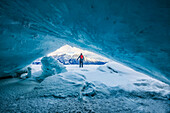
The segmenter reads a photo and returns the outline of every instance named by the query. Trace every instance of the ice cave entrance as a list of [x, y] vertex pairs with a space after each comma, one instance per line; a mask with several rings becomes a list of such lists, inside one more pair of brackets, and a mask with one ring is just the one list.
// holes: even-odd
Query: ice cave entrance
[[[100, 84], [103, 84], [110, 87], [120, 87], [127, 91], [140, 90], [155, 90], [153, 85], [152, 84], [165, 84], [158, 80], [154, 79], [149, 76], [142, 73], [136, 71], [130, 68], [119, 63], [99, 55], [89, 51], [80, 49], [69, 45], [65, 45], [51, 53], [46, 56], [37, 59], [27, 66], [28, 72], [30, 68], [31, 70], [30, 74], [31, 76], [29, 78], [29, 71], [26, 76], [22, 75], [21, 78], [26, 78], [37, 81], [44, 84], [50, 84], [53, 80], [54, 84], [62, 82], [60, 85], [63, 87], [69, 83], [71, 86], [74, 84], [78, 84], [91, 83], [95, 86], [95, 85], [104, 86]], [[83, 68], [79, 68], [79, 64], [77, 60], [77, 59], [81, 52], [82, 53], [84, 54], [85, 59]], [[145, 86], [143, 87], [138, 87], [140, 86]], [[145, 87], [147, 89], [142, 89]], [[150, 84], [151, 83], [151, 85], [147, 85]]]
[[[116, 80], [114, 83], [116, 83], [124, 80], [127, 77], [119, 78], [119, 77], [115, 79], [116, 75], [117, 76], [127, 75], [127, 73], [132, 73], [128, 75], [131, 75], [136, 78], [139, 78], [135, 75], [139, 75], [137, 74], [139, 73], [130, 68], [112, 60], [105, 57], [92, 52], [75, 47], [69, 45], [65, 45], [63, 46], [51, 53], [50, 53], [47, 55], [37, 59], [31, 63], [31, 64], [26, 67], [28, 72], [30, 68], [31, 69], [31, 79], [32, 78], [41, 82], [42, 81], [47, 77], [58, 74], [63, 74], [61, 73], [68, 72], [71, 76], [71, 73], [79, 73], [83, 75], [89, 75], [90, 77], [94, 77], [95, 79], [91, 78], [89, 79], [94, 80], [96, 80], [97, 77], [98, 78], [97, 81], [103, 82], [106, 83], [113, 84], [113, 83], [113, 81], [108, 82], [108, 79], [111, 78], [112, 80]], [[84, 58], [83, 64], [83, 68], [79, 68], [79, 60], [77, 60], [81, 53], [83, 54]], [[21, 75], [21, 78], [25, 78], [27, 75], [27, 79], [29, 75], [29, 73]], [[106, 78], [106, 80], [102, 79], [105, 78]]]
[[[112, 60], [92, 52], [85, 50], [75, 47], [73, 47], [69, 45], [65, 45], [55, 51], [47, 55], [47, 57], [51, 57], [50, 56], [56, 60], [57, 60], [64, 65], [77, 65], [80, 63], [77, 60], [78, 56], [79, 58], [80, 53], [82, 53], [84, 57], [84, 65], [103, 65], [107, 63]], [[32, 62], [33, 65], [41, 65], [41, 59], [44, 57], [40, 57], [42, 58], [39, 58]]]
[[[119, 86], [123, 86], [125, 89], [132, 90], [134, 89], [133, 84], [134, 81], [137, 81], [143, 79], [153, 80], [153, 78], [149, 77], [149, 76], [142, 73], [136, 71], [124, 65], [107, 58], [92, 52], [75, 47], [69, 45], [65, 45], [51, 53], [47, 54], [47, 55], [37, 59], [31, 63], [31, 64], [26, 67], [28, 72], [27, 74], [23, 74], [22, 73], [21, 78], [25, 79], [26, 78], [32, 79], [37, 81], [40, 82], [44, 81], [45, 78], [52, 76], [56, 76], [60, 75], [67, 78], [67, 77], [72, 80], [77, 79], [81, 76], [85, 77], [86, 80], [91, 81], [97, 81], [102, 83], [108, 86], [114, 87]], [[80, 55], [80, 53], [82, 53], [84, 57], [84, 62], [83, 60], [84, 65], [83, 68], [79, 68], [79, 62], [77, 59]], [[30, 75], [29, 73], [30, 70]]]
[[[31, 63], [31, 64], [26, 67], [28, 72], [31, 68], [30, 76], [28, 73], [21, 76], [21, 78], [23, 78], [31, 76], [37, 80], [37, 77], [41, 82], [45, 78], [49, 76], [61, 73], [68, 71], [69, 72], [74, 72], [78, 70], [83, 71], [88, 71], [95, 70], [100, 66], [105, 64], [113, 60], [111, 60], [107, 58], [92, 52], [68, 45], [64, 45], [55, 51], [47, 55], [37, 59]], [[81, 53], [83, 54], [84, 58], [83, 64], [83, 68], [80, 69], [79, 66], [79, 60], [77, 60]]]

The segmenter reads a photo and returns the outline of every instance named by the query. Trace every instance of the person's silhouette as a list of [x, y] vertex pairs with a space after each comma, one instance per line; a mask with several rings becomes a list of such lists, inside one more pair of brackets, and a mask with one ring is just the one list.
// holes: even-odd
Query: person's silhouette
[[79, 62], [80, 60], [79, 67], [81, 67], [83, 68], [83, 64], [84, 56], [82, 54], [82, 52], [79, 57], [78, 56], [77, 60], [80, 59]]

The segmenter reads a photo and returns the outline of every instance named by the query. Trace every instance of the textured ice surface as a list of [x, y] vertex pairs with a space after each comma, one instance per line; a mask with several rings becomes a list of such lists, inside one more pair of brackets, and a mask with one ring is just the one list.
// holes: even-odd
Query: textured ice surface
[[135, 71], [127, 67], [115, 62], [110, 62], [105, 65], [101, 66], [95, 66], [85, 65], [84, 69], [78, 68], [78, 66], [74, 65], [67, 66], [67, 68], [68, 72], [62, 73], [46, 78], [40, 85], [36, 87], [36, 91], [38, 91], [40, 95], [51, 96], [55, 96], [59, 98], [74, 97], [84, 99], [84, 96], [94, 96], [99, 94], [106, 95], [111, 95], [123, 91], [122, 93], [126, 93], [140, 96], [144, 98], [152, 98], [152, 94], [154, 99], [155, 98], [169, 98], [170, 93], [170, 89], [168, 85], [150, 77], [146, 75]]
[[[8, 79], [0, 80], [0, 112], [49, 112], [102, 112], [119, 112], [123, 113], [140, 112], [145, 113], [149, 112], [160, 113], [164, 113], [169, 112], [169, 106], [170, 90], [168, 85], [152, 78], [141, 73], [135, 71], [129, 68], [114, 62], [102, 66], [99, 67], [95, 65], [85, 65], [83, 69], [76, 65], [72, 66], [70, 65], [66, 66], [68, 71], [57, 75], [50, 76], [40, 83], [35, 83], [34, 81], [13, 79]], [[39, 70], [38, 65], [32, 65], [33, 75], [34, 77], [34, 67]], [[113, 72], [113, 70], [117, 71], [118, 73]], [[133, 87], [133, 89], [129, 88]]]
[[170, 39], [170, 26], [169, 22], [170, 18], [169, 12], [170, 8], [170, 4], [169, 0], [112, 0], [75, 0], [71, 1], [67, 0], [47, 0], [43, 1], [39, 0], [31, 0], [27, 1], [19, 0], [1, 0], [0, 3], [0, 55], [0, 76], [9, 76], [10, 73], [19, 69], [29, 64], [35, 59], [55, 50], [65, 44], [73, 45], [102, 54], [109, 58], [114, 59], [127, 65], [134, 69], [150, 75], [169, 84], [170, 66], [170, 45], [169, 47]]
[[21, 78], [25, 79], [26, 78], [30, 78], [32, 76], [31, 71], [32, 69], [29, 67], [27, 67], [27, 73], [22, 74], [20, 77]]
[[45, 76], [50, 76], [56, 74], [63, 73], [61, 72], [66, 72], [67, 71], [65, 66], [59, 62], [60, 61], [53, 59], [55, 58], [49, 57], [43, 57], [41, 60], [43, 73], [41, 73]]
[[41, 60], [42, 67], [41, 65], [38, 66], [41, 66], [41, 71], [40, 69], [36, 70], [38, 71], [33, 73], [33, 77], [37, 79], [37, 80], [41, 82], [45, 78], [49, 76], [51, 76], [57, 74], [62, 73], [67, 71], [65, 66], [62, 64], [57, 60], [56, 60], [50, 56], [51, 57], [43, 57]]

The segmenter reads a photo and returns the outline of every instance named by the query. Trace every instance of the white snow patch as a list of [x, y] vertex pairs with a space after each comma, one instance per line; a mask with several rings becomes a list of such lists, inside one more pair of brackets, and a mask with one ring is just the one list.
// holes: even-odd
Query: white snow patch
[[110, 88], [117, 88], [117, 90], [121, 90], [129, 92], [134, 92], [138, 93], [142, 92], [159, 93], [163, 96], [165, 95], [169, 95], [170, 93], [170, 89], [168, 85], [162, 82], [148, 76], [139, 72], [134, 71], [134, 70], [123, 65], [115, 62], [111, 62], [102, 66], [94, 65], [85, 65], [84, 68], [79, 68], [78, 65], [66, 65], [68, 72], [62, 73], [58, 75], [51, 76], [45, 79], [41, 84], [42, 89], [45, 89], [45, 92], [50, 92], [55, 89], [55, 94], [53, 91], [50, 95], [54, 95], [54, 94], [60, 97], [65, 98], [68, 96], [72, 96], [77, 97], [79, 96], [79, 98], [84, 99], [82, 96], [92, 96], [96, 95], [96, 93], [110, 94]]

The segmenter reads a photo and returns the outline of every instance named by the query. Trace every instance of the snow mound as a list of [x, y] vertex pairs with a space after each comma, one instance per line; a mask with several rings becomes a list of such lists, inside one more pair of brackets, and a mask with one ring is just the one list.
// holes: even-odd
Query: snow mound
[[77, 67], [79, 66], [66, 66], [68, 71], [68, 72], [53, 75], [46, 78], [40, 84], [40, 85], [35, 88], [35, 96], [48, 97], [61, 98], [74, 97], [79, 99], [80, 100], [84, 100], [92, 98], [100, 98], [114, 96], [119, 97], [123, 96], [135, 98], [137, 97], [140, 98], [165, 99], [167, 99], [166, 100], [170, 98], [170, 90], [169, 85], [166, 84], [162, 82], [152, 78], [144, 74], [135, 71], [121, 64], [115, 63], [116, 62], [111, 62], [101, 66], [97, 66], [93, 67], [88, 65], [83, 68], [85, 70], [89, 70], [87, 71], [81, 71], [83, 70]]
[[43, 57], [41, 60], [42, 65], [41, 69], [42, 67], [42, 74], [38, 77], [37, 78], [38, 81], [41, 81], [45, 78], [49, 76], [51, 76], [57, 74], [62, 73], [67, 71], [65, 66], [58, 61], [51, 57]]
[[[135, 92], [135, 94], [145, 95], [145, 93], [149, 94], [151, 95], [156, 94], [160, 95], [164, 97], [168, 97], [169, 99], [170, 91], [169, 85], [157, 80], [139, 72], [135, 71], [132, 69], [121, 64], [115, 62], [111, 62], [101, 66], [100, 66], [96, 69], [100, 71], [101, 72], [96, 73], [96, 74], [101, 76], [102, 80], [98, 79], [97, 79], [97, 75], [96, 78], [96, 80], [99, 80], [103, 83], [113, 88], [119, 88], [116, 90], [123, 90], [127, 92]], [[103, 78], [102, 74], [103, 72], [104, 76]], [[105, 77], [106, 75], [108, 78], [108, 79]]]
[[85, 76], [84, 75], [72, 72], [68, 72], [58, 75], [56, 73], [56, 75], [48, 77], [43, 81], [40, 83], [41, 84], [34, 89], [40, 94], [44, 97], [52, 97], [50, 96], [57, 98], [75, 97], [76, 97], [81, 100], [85, 99], [83, 98], [86, 97], [92, 97], [99, 93], [105, 94], [105, 92], [104, 91], [108, 89], [103, 90], [104, 87], [99, 85], [102, 85], [100, 84], [95, 84], [92, 82], [87, 80]]
[[[23, 109], [27, 111], [38, 109], [41, 111], [48, 110], [52, 108], [56, 110], [55, 112], [59, 112], [59, 109], [63, 109], [62, 110], [69, 107], [68, 113], [73, 109], [77, 109], [77, 105], [82, 105], [80, 109], [81, 112], [88, 112], [83, 110], [84, 105], [85, 106], [92, 109], [96, 112], [101, 112], [100, 107], [103, 107], [103, 112], [108, 109], [108, 112], [127, 112], [127, 108], [131, 112], [146, 112], [142, 110], [146, 110], [149, 112], [159, 111], [160, 112], [168, 111], [170, 95], [170, 90], [168, 85], [142, 74], [136, 72], [132, 70], [124, 71], [121, 65], [118, 65], [112, 62], [106, 65], [100, 67], [96, 66], [85, 66], [84, 68], [89, 71], [83, 71], [75, 65], [73, 66], [67, 66], [66, 65], [68, 72], [57, 74], [47, 77], [40, 83], [34, 85], [32, 81], [18, 79], [19, 81], [15, 79], [10, 81], [5, 80], [1, 81], [0, 89], [2, 93], [0, 95], [0, 102], [4, 104], [0, 107], [6, 110], [17, 111], [22, 111]], [[98, 70], [99, 68], [105, 71], [105, 72]], [[6, 99], [11, 100], [10, 104]], [[112, 69], [119, 73], [114, 72], [113, 74]], [[35, 68], [40, 69], [36, 65]], [[33, 74], [35, 71], [33, 68]], [[28, 110], [27, 108], [31, 108]]]
[[46, 76], [54, 75], [55, 73], [60, 74], [58, 73], [66, 72], [67, 71], [65, 66], [63, 65], [58, 61], [51, 57], [44, 57], [43, 59], [42, 57], [42, 61], [41, 59], [43, 73], [42, 74]]
[[27, 67], [27, 73], [21, 74], [20, 78], [24, 79], [29, 78], [31, 78], [32, 74], [31, 73], [32, 68], [31, 67]]

